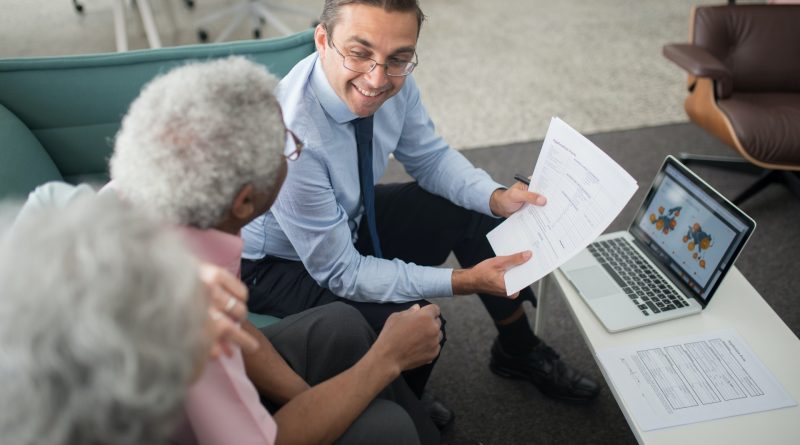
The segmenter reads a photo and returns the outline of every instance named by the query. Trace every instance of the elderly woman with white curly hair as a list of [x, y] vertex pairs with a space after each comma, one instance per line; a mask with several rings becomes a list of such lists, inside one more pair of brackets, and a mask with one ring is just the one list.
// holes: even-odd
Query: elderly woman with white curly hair
[[[438, 444], [439, 434], [421, 404], [400, 377], [400, 372], [431, 361], [440, 350], [438, 307], [413, 308], [390, 319], [378, 338], [357, 310], [340, 302], [297, 313], [261, 330], [244, 320], [241, 328], [259, 341], [259, 349], [233, 348], [233, 354], [208, 361], [201, 377], [190, 389], [185, 406], [187, 418], [175, 439], [178, 444], [200, 444], [345, 443]], [[301, 144], [284, 125], [280, 107], [273, 93], [278, 81], [264, 67], [240, 57], [193, 63], [174, 69], [146, 84], [124, 118], [110, 163], [112, 187], [124, 200], [179, 227], [200, 258], [238, 274], [243, 243], [239, 235], [241, 228], [271, 207], [287, 174], [287, 162], [300, 156]], [[239, 309], [240, 303], [232, 300], [228, 310]], [[261, 405], [263, 399], [275, 418]]]
[[5, 223], [0, 225], [0, 376], [0, 435], [3, 445], [44, 444], [163, 444], [172, 436], [190, 380], [198, 376], [210, 344], [206, 312], [205, 288], [199, 279], [197, 262], [175, 234], [131, 211], [109, 197], [75, 199], [63, 209], [53, 206], [28, 211], [11, 227], [9, 209], [5, 209]]

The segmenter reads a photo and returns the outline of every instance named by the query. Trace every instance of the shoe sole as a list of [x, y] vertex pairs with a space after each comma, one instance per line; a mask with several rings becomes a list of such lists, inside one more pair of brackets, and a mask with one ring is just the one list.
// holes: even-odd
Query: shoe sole
[[599, 392], [587, 398], [580, 398], [564, 396], [542, 388], [539, 383], [522, 373], [498, 365], [491, 360], [489, 366], [492, 372], [497, 375], [504, 378], [518, 380], [524, 380], [532, 383], [541, 393], [550, 398], [572, 404], [578, 405], [589, 404], [596, 398]]

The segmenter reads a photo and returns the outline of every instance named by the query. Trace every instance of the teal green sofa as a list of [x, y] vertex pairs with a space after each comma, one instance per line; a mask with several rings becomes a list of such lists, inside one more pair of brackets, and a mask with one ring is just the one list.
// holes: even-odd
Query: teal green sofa
[[102, 183], [108, 180], [107, 164], [113, 145], [113, 139], [119, 128], [123, 116], [143, 85], [155, 76], [190, 60], [202, 60], [239, 54], [264, 65], [276, 76], [282, 77], [300, 60], [314, 51], [313, 30], [308, 30], [291, 36], [266, 40], [176, 47], [118, 53], [60, 57], [28, 58], [0, 60], [0, 200], [8, 198], [22, 199], [39, 184], [59, 179], [70, 183]]
[[[266, 40], [177, 47], [109, 54], [0, 60], [0, 199], [23, 199], [40, 184], [51, 181], [102, 184], [108, 180], [108, 159], [123, 116], [143, 85], [155, 76], [190, 60], [204, 60], [232, 55], [241, 55], [264, 65], [276, 76], [283, 77], [298, 61], [315, 51], [312, 29], [291, 36]], [[250, 319], [257, 327], [265, 326], [277, 320], [270, 316], [250, 314]]]

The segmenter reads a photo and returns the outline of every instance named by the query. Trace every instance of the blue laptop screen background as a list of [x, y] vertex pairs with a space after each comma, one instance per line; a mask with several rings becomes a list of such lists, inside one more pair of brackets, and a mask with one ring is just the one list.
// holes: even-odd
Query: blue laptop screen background
[[659, 260], [673, 272], [699, 297], [706, 300], [730, 266], [749, 232], [749, 226], [724, 207], [717, 197], [712, 196], [691, 180], [679, 169], [668, 163], [659, 174], [631, 229], [634, 234], [647, 245]]

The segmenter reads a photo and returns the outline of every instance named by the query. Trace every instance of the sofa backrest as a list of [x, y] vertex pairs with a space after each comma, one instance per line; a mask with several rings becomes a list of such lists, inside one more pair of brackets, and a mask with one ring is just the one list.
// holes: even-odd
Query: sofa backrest
[[113, 139], [129, 106], [144, 84], [157, 75], [190, 60], [203, 60], [234, 55], [242, 55], [265, 66], [278, 77], [282, 77], [299, 61], [314, 51], [313, 29], [291, 36], [266, 40], [176, 47], [109, 54], [0, 60], [0, 199], [7, 197], [23, 197], [37, 185], [50, 180], [64, 180], [71, 183], [88, 182], [100, 183], [108, 180], [107, 163], [113, 147]]
[[800, 5], [727, 5], [695, 7], [692, 29], [692, 43], [704, 48], [722, 62], [732, 72], [732, 90], [743, 92], [800, 92]]

